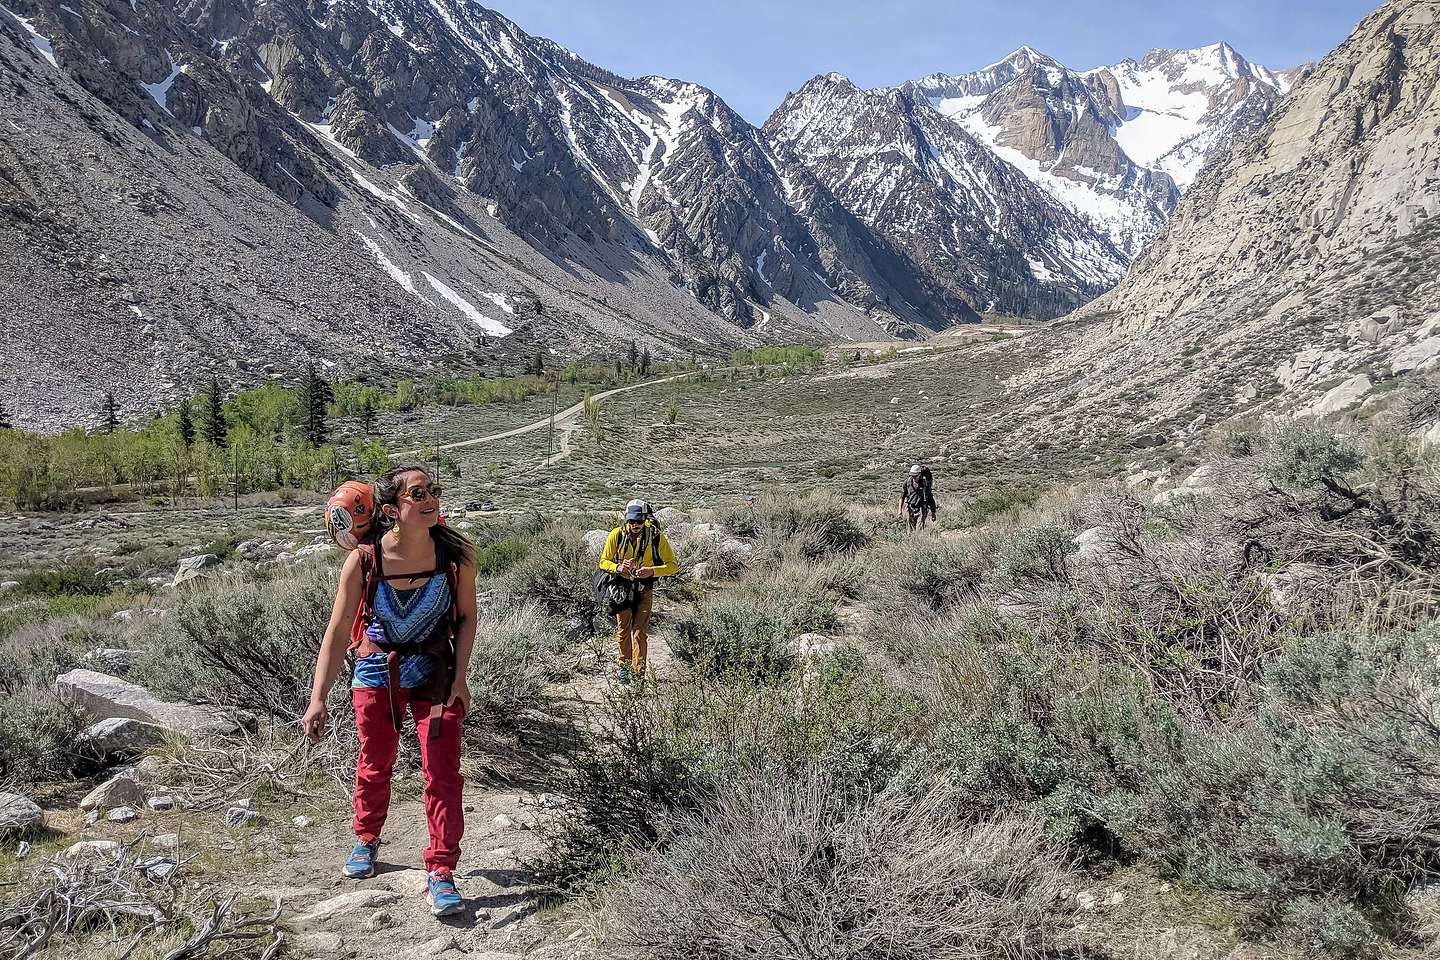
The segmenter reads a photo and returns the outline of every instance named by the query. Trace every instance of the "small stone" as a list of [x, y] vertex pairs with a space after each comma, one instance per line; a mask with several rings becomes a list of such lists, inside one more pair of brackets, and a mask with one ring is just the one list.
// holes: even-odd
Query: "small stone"
[[1074, 896], [1080, 909], [1088, 911], [1095, 909], [1098, 903], [1098, 899], [1095, 894], [1085, 891], [1081, 891]]
[[492, 822], [495, 828], [499, 830], [507, 830], [516, 828], [516, 823], [512, 818], [505, 814], [499, 814], [494, 818]]
[[119, 774], [92, 790], [80, 803], [80, 809], [88, 811], [143, 803], [145, 799], [144, 791], [140, 783], [130, 772], [126, 771]]
[[116, 854], [122, 849], [120, 843], [112, 840], [88, 840], [75, 843], [64, 852], [67, 857], [112, 855]]
[[133, 821], [137, 818], [137, 814], [135, 810], [128, 806], [121, 806], [110, 810], [106, 815], [106, 819], [111, 822], [118, 823], [128, 823]]
[[303, 829], [312, 826], [313, 822], [311, 818], [302, 815], [292, 818], [292, 824], [297, 827]]
[[158, 796], [149, 798], [146, 805], [153, 811], [167, 811], [172, 810], [175, 806], [175, 799], [171, 796]]
[[1113, 890], [1107, 897], [1105, 903], [1110, 906], [1117, 906], [1123, 903], [1126, 898], [1124, 893], [1119, 890]]
[[84, 822], [88, 826], [93, 826], [99, 822], [101, 815], [99, 810], [91, 810], [85, 814]]
[[477, 808], [474, 804], [465, 804], [463, 808], [464, 812], [468, 812], [471, 813], [476, 812]]
[[251, 823], [258, 818], [258, 813], [245, 807], [233, 806], [226, 811], [225, 822], [228, 826], [235, 827], [243, 826]]
[[77, 747], [84, 753], [102, 758], [137, 756], [148, 748], [163, 742], [166, 734], [164, 728], [156, 724], [125, 717], [112, 717], [92, 724], [80, 733], [77, 739]]
[[22, 860], [27, 857], [31, 849], [31, 844], [27, 841], [21, 841], [17, 848], [16, 855], [15, 854], [17, 860]]
[[391, 926], [394, 922], [392, 915], [386, 911], [382, 910], [376, 912], [369, 917], [365, 924], [367, 931], [374, 933]]
[[179, 844], [179, 835], [175, 833], [169, 833], [167, 834], [157, 835], [150, 840], [151, 845], [158, 847], [162, 847], [171, 849], [178, 848]]
[[136, 863], [136, 869], [149, 879], [156, 880], [164, 880], [173, 875], [178, 868], [178, 864], [172, 859], [160, 857], [151, 857]]

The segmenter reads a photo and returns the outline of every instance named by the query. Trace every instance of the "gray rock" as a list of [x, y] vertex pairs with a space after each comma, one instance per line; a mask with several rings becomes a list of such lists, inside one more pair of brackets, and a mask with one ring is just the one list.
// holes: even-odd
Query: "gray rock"
[[302, 815], [292, 818], [292, 824], [297, 827], [302, 829], [310, 827], [313, 823], [312, 819]]
[[506, 830], [515, 829], [517, 825], [515, 821], [507, 815], [502, 813], [494, 817], [492, 821], [493, 826], [499, 830]]
[[154, 836], [149, 843], [154, 846], [169, 849], [175, 849], [179, 847], [180, 841], [179, 835], [175, 833], [169, 833]]
[[206, 570], [220, 563], [219, 558], [212, 554], [204, 554], [181, 559], [177, 565], [177, 569], [169, 584], [170, 587], [177, 587], [184, 583], [202, 576]]
[[173, 875], [178, 869], [178, 864], [172, 859], [164, 857], [150, 857], [137, 862], [136, 870], [149, 879], [157, 881], [163, 881]]
[[128, 806], [121, 806], [109, 810], [106, 816], [107, 820], [114, 823], [128, 823], [134, 821], [138, 816], [135, 810]]
[[609, 535], [609, 531], [599, 530], [591, 530], [586, 533], [583, 538], [587, 549], [591, 555], [598, 558], [602, 552]]
[[303, 953], [313, 956], [332, 956], [338, 954], [344, 946], [344, 940], [339, 934], [328, 932], [314, 932], [305, 934], [297, 938], [296, 945]]
[[380, 910], [371, 915], [366, 921], [365, 927], [368, 932], [378, 932], [394, 924], [394, 918], [388, 911]]
[[114, 857], [120, 853], [122, 846], [119, 842], [111, 840], [84, 840], [74, 844], [65, 851], [65, 856], [72, 857], [92, 856], [97, 857]]
[[28, 798], [17, 793], [0, 793], [0, 836], [29, 832], [41, 828], [44, 821], [44, 814], [40, 807]]
[[145, 688], [116, 677], [84, 669], [74, 669], [60, 676], [55, 682], [57, 692], [98, 719], [127, 718], [155, 724], [169, 731], [189, 736], [200, 734], [231, 734], [241, 731], [242, 724], [212, 709], [189, 704], [169, 703], [156, 698]]
[[163, 742], [166, 735], [165, 729], [159, 725], [127, 717], [113, 717], [94, 723], [79, 734], [76, 744], [82, 753], [103, 758], [138, 756], [147, 749]]
[[80, 803], [80, 809], [88, 811], [103, 810], [143, 803], [145, 798], [143, 787], [131, 772], [125, 771], [109, 779], [92, 790]]
[[31, 850], [31, 844], [27, 841], [22, 841], [18, 844], [15, 856], [16, 860], [23, 860], [27, 858]]
[[233, 806], [226, 811], [225, 822], [228, 826], [237, 827], [251, 824], [259, 819], [259, 815], [254, 811], [245, 807]]
[[156, 796], [148, 798], [147, 805], [150, 810], [159, 812], [172, 810], [176, 804], [175, 798], [171, 796]]
[[363, 889], [346, 893], [323, 901], [312, 906], [307, 913], [295, 918], [293, 925], [300, 930], [312, 929], [327, 922], [335, 917], [374, 907], [386, 906], [401, 900], [400, 894], [389, 890], [373, 889]]

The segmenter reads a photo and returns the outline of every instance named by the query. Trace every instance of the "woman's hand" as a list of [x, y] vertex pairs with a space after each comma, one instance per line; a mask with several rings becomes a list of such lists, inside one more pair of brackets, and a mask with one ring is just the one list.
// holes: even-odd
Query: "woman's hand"
[[452, 685], [449, 696], [445, 705], [450, 706], [458, 702], [463, 706], [465, 714], [469, 715], [472, 699], [471, 695], [464, 677], [456, 678]]
[[319, 742], [325, 734], [327, 719], [327, 710], [324, 702], [312, 700], [301, 721], [303, 730], [312, 742]]

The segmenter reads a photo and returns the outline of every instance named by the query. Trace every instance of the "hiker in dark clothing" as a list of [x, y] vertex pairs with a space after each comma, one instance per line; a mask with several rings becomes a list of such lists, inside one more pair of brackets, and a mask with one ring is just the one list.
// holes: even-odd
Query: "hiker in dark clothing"
[[935, 520], [937, 507], [933, 492], [933, 478], [927, 468], [917, 464], [911, 466], [897, 505], [897, 518], [906, 517], [909, 530], [924, 529], [927, 519]]

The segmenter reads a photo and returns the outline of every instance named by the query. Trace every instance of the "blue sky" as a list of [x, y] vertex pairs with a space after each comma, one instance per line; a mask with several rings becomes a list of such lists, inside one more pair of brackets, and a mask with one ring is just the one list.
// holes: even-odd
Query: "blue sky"
[[816, 74], [837, 71], [865, 87], [893, 84], [935, 72], [961, 73], [985, 65], [1026, 43], [1080, 70], [1140, 55], [1155, 47], [1196, 47], [1224, 39], [1250, 60], [1279, 69], [1323, 56], [1340, 43], [1378, 0], [1231, 0], [1172, 4], [1150, 0], [891, 0], [542, 0], [482, 0], [531, 33], [554, 39], [591, 61], [625, 76], [657, 74], [699, 82], [711, 88], [751, 121], [760, 124], [785, 96]]

